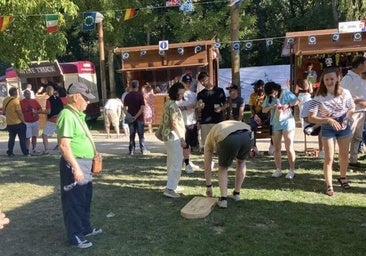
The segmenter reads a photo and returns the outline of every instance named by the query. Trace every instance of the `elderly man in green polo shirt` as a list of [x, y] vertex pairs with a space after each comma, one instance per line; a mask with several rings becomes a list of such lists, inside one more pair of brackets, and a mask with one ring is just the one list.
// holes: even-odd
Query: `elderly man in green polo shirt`
[[60, 166], [61, 188], [61, 197], [64, 220], [67, 232], [69, 243], [80, 248], [87, 248], [92, 246], [92, 244], [85, 237], [102, 233], [102, 229], [92, 226], [90, 220], [90, 207], [92, 199], [92, 160], [96, 152], [94, 143], [92, 137], [85, 121], [85, 116], [84, 112], [90, 100], [96, 97], [89, 92], [88, 87], [82, 83], [76, 83], [70, 85], [68, 89], [68, 104], [60, 113], [57, 120], [57, 131], [59, 146], [61, 153]]

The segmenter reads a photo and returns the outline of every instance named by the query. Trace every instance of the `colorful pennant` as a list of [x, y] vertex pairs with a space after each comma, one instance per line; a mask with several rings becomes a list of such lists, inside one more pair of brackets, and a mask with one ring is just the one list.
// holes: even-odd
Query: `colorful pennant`
[[6, 30], [12, 22], [13, 22], [14, 18], [13, 16], [0, 16], [0, 32], [2, 32]]
[[87, 12], [83, 14], [83, 22], [82, 29], [85, 30], [94, 30], [95, 28], [95, 26], [96, 12]]
[[124, 18], [125, 21], [133, 18], [137, 16], [138, 12], [139, 9], [133, 8], [128, 8], [130, 9], [126, 9], [126, 12]]
[[47, 14], [46, 16], [45, 14], [46, 24], [46, 31], [48, 34], [51, 33], [56, 32], [58, 29], [58, 15], [56, 14]]

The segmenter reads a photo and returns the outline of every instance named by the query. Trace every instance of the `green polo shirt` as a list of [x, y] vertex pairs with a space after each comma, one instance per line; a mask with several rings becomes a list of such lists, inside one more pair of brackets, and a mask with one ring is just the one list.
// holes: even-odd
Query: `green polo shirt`
[[[73, 153], [76, 158], [83, 158], [92, 159], [94, 156], [94, 151], [93, 142], [88, 138], [87, 133], [91, 137], [90, 132], [85, 121], [85, 114], [76, 110], [69, 105], [62, 110], [58, 116], [57, 121], [57, 133], [58, 139], [65, 137], [71, 139], [71, 148]], [[71, 111], [69, 107], [75, 111]]]

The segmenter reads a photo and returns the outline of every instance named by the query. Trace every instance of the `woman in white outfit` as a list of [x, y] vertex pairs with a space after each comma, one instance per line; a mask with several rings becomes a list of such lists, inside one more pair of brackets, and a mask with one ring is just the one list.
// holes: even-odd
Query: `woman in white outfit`
[[182, 99], [185, 91], [184, 85], [178, 82], [178, 83], [173, 84], [168, 93], [169, 94], [169, 98], [165, 104], [164, 107], [162, 125], [162, 136], [167, 152], [167, 170], [168, 178], [166, 188], [164, 192], [164, 195], [171, 198], [177, 198], [181, 196], [176, 193], [181, 174], [182, 165], [183, 157], [183, 150], [186, 146], [185, 137], [185, 126], [183, 118], [181, 111], [176, 102]]

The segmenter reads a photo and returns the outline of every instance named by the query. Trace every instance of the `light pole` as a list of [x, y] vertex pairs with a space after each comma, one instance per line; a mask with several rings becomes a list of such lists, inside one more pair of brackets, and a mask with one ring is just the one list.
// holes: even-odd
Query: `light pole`
[[104, 44], [103, 23], [104, 16], [98, 12], [97, 13], [95, 23], [97, 24], [98, 34], [99, 53], [100, 59], [100, 76], [101, 84], [102, 100], [102, 104], [104, 105], [106, 101], [107, 97], [106, 86], [105, 65], [105, 61]]

